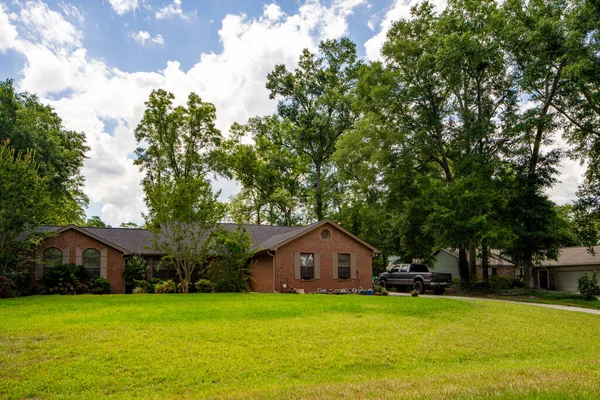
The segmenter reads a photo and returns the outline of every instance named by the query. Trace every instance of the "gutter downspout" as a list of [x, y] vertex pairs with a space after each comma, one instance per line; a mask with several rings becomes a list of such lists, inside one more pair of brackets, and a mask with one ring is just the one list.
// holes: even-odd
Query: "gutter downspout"
[[272, 254], [269, 249], [267, 252], [268, 256], [269, 254], [273, 259], [273, 293], [276, 293], [276, 254]]

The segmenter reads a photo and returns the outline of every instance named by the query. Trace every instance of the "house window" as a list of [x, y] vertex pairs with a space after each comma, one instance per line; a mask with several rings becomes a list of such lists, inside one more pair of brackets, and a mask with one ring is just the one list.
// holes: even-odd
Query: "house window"
[[43, 258], [43, 263], [45, 268], [53, 268], [58, 266], [62, 264], [62, 253], [59, 249], [55, 248], [49, 248], [44, 251]]
[[492, 276], [496, 276], [497, 274], [497, 268], [491, 268], [491, 274]]
[[[177, 274], [176, 270], [174, 266], [171, 262], [164, 261], [160, 258], [151, 258], [152, 270], [152, 277], [165, 280], [172, 279], [177, 279]], [[195, 279], [193, 275], [192, 280]], [[196, 274], [196, 272], [193, 273]]]
[[301, 275], [301, 280], [310, 280], [314, 279], [314, 253], [300, 253]]
[[330, 231], [327, 229], [323, 229], [320, 234], [322, 239], [329, 239], [330, 237]]
[[100, 276], [100, 253], [95, 249], [90, 248], [84, 251], [82, 255], [82, 264], [88, 275], [92, 277], [96, 277]]
[[338, 279], [350, 279], [350, 254], [338, 254]]

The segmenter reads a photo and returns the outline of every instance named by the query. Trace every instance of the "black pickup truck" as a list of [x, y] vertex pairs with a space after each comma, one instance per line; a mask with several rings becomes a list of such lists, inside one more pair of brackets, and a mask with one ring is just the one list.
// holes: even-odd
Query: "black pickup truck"
[[389, 271], [381, 273], [378, 277], [378, 284], [383, 287], [388, 288], [394, 286], [401, 290], [406, 290], [407, 287], [412, 287], [420, 293], [424, 293], [428, 289], [432, 289], [434, 294], [443, 294], [446, 288], [452, 281], [452, 275], [449, 273], [437, 273], [429, 272], [428, 267], [422, 264], [401, 264], [393, 266]]

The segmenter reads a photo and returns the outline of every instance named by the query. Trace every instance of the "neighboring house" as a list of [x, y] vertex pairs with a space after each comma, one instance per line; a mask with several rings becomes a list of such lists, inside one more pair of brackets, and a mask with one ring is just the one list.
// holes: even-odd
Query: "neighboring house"
[[[509, 260], [501, 256], [500, 250], [492, 249], [490, 255], [488, 262], [488, 275], [493, 276], [497, 275], [506, 277], [512, 279], [523, 276], [523, 272], [522, 268], [517, 268], [517, 266]], [[436, 261], [431, 270], [437, 272], [443, 272], [452, 274], [453, 279], [460, 279], [459, 266], [459, 261], [458, 250], [454, 249], [442, 249], [432, 253]], [[477, 265], [477, 276], [483, 276], [482, 270], [481, 260], [478, 256]]]
[[[307, 292], [315, 292], [319, 289], [366, 288], [371, 287], [372, 256], [379, 251], [329, 219], [303, 227], [292, 227], [261, 225], [247, 225], [246, 229], [252, 238], [256, 255], [251, 264], [250, 287], [252, 291], [265, 292], [282, 292], [292, 288], [303, 289]], [[152, 249], [152, 233], [143, 229], [117, 228], [93, 228], [70, 225], [63, 227], [40, 227], [42, 231], [55, 233], [37, 247], [37, 257], [40, 262], [35, 265], [35, 280], [42, 279], [45, 269], [68, 263], [83, 265], [90, 274], [104, 277], [112, 283], [112, 293], [124, 293], [125, 287], [123, 276], [124, 265], [127, 258], [137, 254], [148, 260], [149, 276], [166, 279], [175, 278], [175, 271], [158, 267], [163, 254]], [[236, 229], [236, 224], [221, 224], [228, 229]]]
[[567, 292], [578, 292], [578, 278], [587, 273], [591, 276], [595, 270], [600, 276], [600, 246], [594, 246], [594, 254], [590, 253], [588, 247], [569, 247], [561, 249], [558, 260], [548, 260], [543, 262], [541, 268], [535, 268], [534, 272], [536, 279], [536, 284], [538, 288], [554, 289]]

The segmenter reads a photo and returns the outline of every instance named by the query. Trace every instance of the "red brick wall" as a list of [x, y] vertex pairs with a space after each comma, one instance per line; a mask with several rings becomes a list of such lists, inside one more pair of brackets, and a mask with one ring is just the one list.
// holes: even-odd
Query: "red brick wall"
[[250, 285], [250, 290], [256, 292], [273, 292], [273, 257], [265, 253], [257, 255], [251, 266]]
[[111, 283], [111, 293], [118, 294], [124, 293], [124, 280], [123, 276], [124, 264], [124, 257], [123, 253], [81, 233], [73, 229], [61, 233], [54, 237], [49, 238], [43, 241], [38, 248], [38, 254], [42, 255], [45, 250], [52, 247], [57, 247], [64, 255], [65, 248], [70, 247], [69, 258], [69, 263], [76, 264], [76, 248], [80, 248], [82, 253], [87, 249], [92, 248], [100, 251], [106, 247], [107, 253], [107, 278]]
[[[303, 289], [307, 292], [317, 292], [317, 288], [330, 289], [371, 288], [372, 268], [372, 250], [352, 238], [331, 224], [328, 223], [278, 249], [276, 253], [276, 291], [283, 292], [290, 288]], [[301, 252], [320, 254], [320, 279], [305, 281], [295, 279], [295, 254]], [[356, 259], [357, 274], [355, 279], [333, 279], [333, 256], [338, 253], [344, 253], [353, 254]], [[330, 239], [321, 239], [321, 232], [324, 228], [330, 231]], [[287, 289], [282, 288], [283, 283], [287, 283]]]

